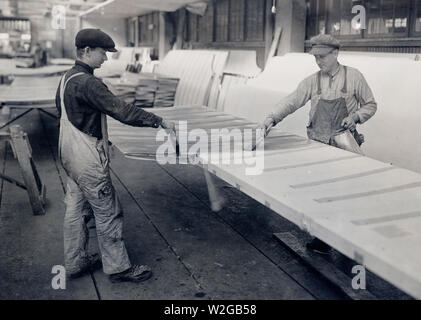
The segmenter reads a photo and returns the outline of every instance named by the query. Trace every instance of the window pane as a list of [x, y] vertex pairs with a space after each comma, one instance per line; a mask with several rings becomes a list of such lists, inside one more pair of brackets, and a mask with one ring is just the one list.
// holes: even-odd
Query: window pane
[[318, 15], [318, 33], [323, 34], [327, 33], [326, 32], [326, 21], [325, 19], [326, 15], [326, 11], [325, 0], [319, 0]]
[[343, 35], [357, 35], [361, 34], [361, 29], [357, 29], [352, 27], [351, 21], [355, 16], [356, 15], [352, 13], [352, 7], [356, 5], [362, 5], [362, 1], [348, 0], [342, 0], [342, 13], [340, 29], [340, 34]]
[[327, 33], [334, 35], [339, 35], [340, 33], [340, 28], [341, 8], [341, 1], [329, 0], [328, 16], [329, 22], [329, 32]]
[[192, 42], [197, 42], [198, 28], [198, 15], [188, 12], [188, 40]]
[[219, 41], [224, 42], [228, 41], [228, 23], [229, 5], [229, 1], [227, 0], [221, 0], [217, 2], [216, 1], [215, 8], [216, 21], [215, 28], [215, 41]]
[[213, 19], [214, 13], [213, 1], [209, 1], [211, 2], [208, 2], [208, 6], [206, 12], [204, 16], [199, 16], [199, 28], [198, 26], [199, 32], [199, 42], [207, 43], [208, 42], [212, 42], [213, 40]]
[[368, 29], [368, 34], [384, 34], [393, 33], [393, 0], [369, 0], [368, 3], [369, 16]]
[[367, 30], [369, 34], [374, 34], [385, 33], [385, 29], [384, 22], [381, 16], [381, 1], [379, 0], [371, 0], [367, 2], [366, 6], [367, 5], [369, 13], [369, 19], [368, 23]]
[[245, 0], [231, 0], [230, 20], [229, 37], [229, 41], [244, 41], [244, 26], [245, 4]]
[[421, 0], [417, 0], [416, 3], [416, 14], [415, 31], [417, 32], [421, 32]]
[[394, 28], [394, 33], [401, 32], [406, 32], [408, 27], [409, 6], [409, 1], [405, 0], [401, 1], [396, 1], [395, 4]]
[[129, 20], [128, 37], [129, 45], [133, 44], [134, 46], [135, 42], [135, 22], [133, 20]]
[[143, 21], [142, 17], [138, 17], [138, 42], [141, 43], [143, 42], [142, 34], [144, 33], [142, 33], [144, 26], [143, 28], [142, 21]]
[[264, 17], [265, 9], [265, 1], [257, 0], [246, 0], [247, 19], [246, 23], [247, 23], [246, 29], [247, 41], [264, 41], [264, 31], [265, 15]]
[[314, 36], [318, 33], [317, 30], [317, 0], [306, 0], [307, 21], [306, 22], [306, 33], [307, 39], [309, 39]]
[[386, 33], [393, 33], [393, 26], [394, 14], [393, 12], [394, 0], [382, 0], [381, 13], [382, 11], [382, 17], [385, 24]]
[[408, 28], [409, 4], [409, 0], [370, 0], [368, 3], [369, 13], [368, 34], [389, 34], [407, 32]]

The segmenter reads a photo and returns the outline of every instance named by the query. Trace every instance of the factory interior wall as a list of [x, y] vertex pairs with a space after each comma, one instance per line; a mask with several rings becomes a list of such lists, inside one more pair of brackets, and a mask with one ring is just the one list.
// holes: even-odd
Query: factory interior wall
[[[48, 50], [50, 58], [75, 58], [74, 39], [79, 27], [78, 18], [67, 17], [65, 21], [65, 29], [56, 29], [52, 28], [51, 22], [50, 18], [34, 16], [30, 18], [31, 24], [31, 42], [34, 44], [38, 42], [44, 48]], [[51, 48], [48, 49], [47, 42], [51, 43]]]
[[75, 47], [74, 43], [76, 34], [79, 30], [80, 24], [79, 18], [74, 17], [76, 18], [67, 18], [66, 21], [66, 26], [65, 30], [62, 31], [62, 42], [63, 50], [62, 48], [64, 58], [70, 58], [74, 59], [76, 56]]
[[[276, 0], [276, 14], [271, 13], [273, 1], [265, 0], [261, 2], [254, 0], [250, 3], [245, 0], [216, 0], [210, 2], [203, 17], [190, 13], [183, 8], [176, 11], [167, 13], [161, 12], [156, 12], [138, 17], [140, 22], [139, 27], [139, 39], [138, 46], [148, 46], [157, 47], [160, 59], [172, 48], [185, 49], [256, 50], [258, 65], [263, 68], [273, 40], [274, 26], [281, 26], [283, 31], [278, 47], [277, 55], [282, 55], [289, 52], [304, 52], [306, 9], [305, 0]], [[132, 24], [135, 17], [126, 17]], [[152, 23], [155, 28], [148, 30]], [[159, 23], [156, 22], [159, 16]]]
[[56, 30], [51, 27], [51, 19], [43, 17], [34, 16], [30, 18], [31, 24], [31, 42], [34, 44], [38, 42], [43, 46], [45, 46], [46, 42], [50, 40], [52, 47], [49, 51], [51, 57], [63, 57], [63, 43], [62, 39], [63, 35], [63, 30]]
[[121, 18], [118, 19], [114, 18], [113, 19], [107, 18], [83, 18], [82, 16], [81, 23], [81, 28], [98, 28], [105, 32], [111, 36], [115, 43], [117, 48], [127, 46], [128, 43], [127, 38], [127, 18]]

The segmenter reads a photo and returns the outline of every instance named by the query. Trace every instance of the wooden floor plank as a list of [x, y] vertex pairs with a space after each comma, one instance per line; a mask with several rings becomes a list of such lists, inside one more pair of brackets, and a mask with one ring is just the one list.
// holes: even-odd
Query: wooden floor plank
[[[287, 276], [274, 265], [268, 262], [254, 249], [247, 246], [246, 242], [213, 216], [212, 212], [196, 199], [192, 198], [190, 194], [166, 174], [154, 184], [138, 183], [138, 181], [149, 181], [151, 176], [158, 177], [160, 172], [165, 173], [153, 162], [142, 162], [143, 170], [137, 172], [137, 178], [133, 174], [139, 166], [139, 162], [128, 160], [114, 161], [113, 168], [160, 230], [165, 237], [179, 255], [181, 260], [188, 266], [201, 282], [206, 292], [215, 299], [224, 299], [271, 298], [282, 299], [294, 296], [298, 298], [312, 298], [301, 287], [289, 281]], [[149, 194], [163, 197], [158, 204]], [[177, 233], [180, 228], [183, 232]], [[280, 287], [278, 283], [285, 284]]]
[[[101, 299], [196, 299], [195, 294], [201, 290], [198, 284], [181, 264], [164, 239], [162, 239], [150, 223], [140, 208], [117, 178], [113, 175], [113, 182], [119, 196], [125, 215], [124, 232], [129, 253], [133, 263], [146, 263], [151, 266], [155, 274], [154, 278], [148, 283], [136, 285], [123, 283], [124, 284], [111, 284], [105, 274], [100, 270], [94, 273], [95, 280]], [[55, 123], [44, 121], [45, 126], [50, 134], [48, 136], [50, 143], [53, 147], [54, 153], [57, 157], [58, 131]]]

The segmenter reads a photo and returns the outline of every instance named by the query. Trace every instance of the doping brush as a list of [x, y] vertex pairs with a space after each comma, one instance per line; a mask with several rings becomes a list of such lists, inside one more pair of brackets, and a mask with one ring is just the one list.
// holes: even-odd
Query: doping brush
[[[270, 124], [264, 131], [262, 130], [256, 132], [256, 141], [254, 145], [251, 143], [250, 145], [246, 145], [242, 148], [246, 151], [252, 151], [256, 150], [257, 146], [261, 144], [264, 140], [273, 126], [273, 124]], [[258, 134], [259, 133], [261, 134]]]

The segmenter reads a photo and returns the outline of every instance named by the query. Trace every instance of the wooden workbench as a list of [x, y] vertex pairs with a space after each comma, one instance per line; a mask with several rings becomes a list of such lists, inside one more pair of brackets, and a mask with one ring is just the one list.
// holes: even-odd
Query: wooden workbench
[[0, 75], [12, 75], [15, 77], [46, 77], [64, 74], [68, 70], [73, 66], [69, 65], [50, 65], [42, 67], [36, 68], [20, 68], [14, 67], [12, 61], [10, 66], [3, 67], [0, 71]]
[[[196, 159], [210, 171], [297, 225], [302, 229], [321, 239], [339, 251], [363, 265], [407, 293], [417, 298], [421, 298], [421, 277], [419, 270], [421, 263], [421, 253], [418, 247], [421, 239], [421, 175], [398, 167], [287, 133], [274, 128], [266, 140], [263, 157], [264, 168], [261, 174], [247, 175], [245, 170], [253, 165], [235, 164], [209, 163], [211, 152], [193, 153], [189, 151], [189, 147], [195, 142], [190, 142], [187, 150], [180, 148], [180, 155]], [[256, 124], [243, 119], [197, 107], [177, 107], [168, 109], [156, 109], [152, 111], [168, 120], [187, 120], [188, 131], [200, 128], [209, 133], [212, 128], [254, 128]], [[161, 142], [156, 142], [156, 129], [130, 127], [109, 118], [109, 138], [127, 157], [142, 159], [152, 156]], [[248, 152], [242, 155], [247, 161], [252, 161], [255, 154]], [[230, 155], [218, 152], [217, 158], [229, 159]]]
[[44, 107], [55, 103], [55, 96], [61, 77], [62, 76], [53, 76], [51, 77], [21, 77], [15, 78], [11, 85], [0, 85], [0, 103], [4, 105], [19, 107], [29, 107], [27, 106], [35, 107], [37, 106]]

